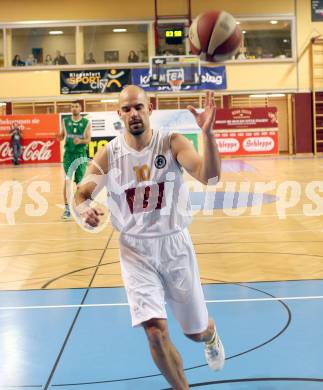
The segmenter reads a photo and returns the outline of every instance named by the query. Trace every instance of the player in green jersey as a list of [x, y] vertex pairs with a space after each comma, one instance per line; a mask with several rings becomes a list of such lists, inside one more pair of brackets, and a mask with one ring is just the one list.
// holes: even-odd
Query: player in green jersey
[[67, 186], [72, 184], [68, 182], [73, 179], [77, 186], [81, 181], [85, 173], [87, 165], [86, 162], [77, 165], [75, 172], [69, 172], [69, 168], [74, 161], [80, 158], [87, 159], [87, 145], [91, 139], [91, 124], [89, 119], [81, 116], [82, 106], [80, 101], [74, 101], [71, 105], [72, 116], [64, 118], [62, 126], [62, 130], [58, 138], [61, 140], [65, 139], [63, 163], [66, 178], [64, 182], [64, 194], [65, 210], [62, 217], [64, 219], [69, 219], [71, 216], [67, 198]]

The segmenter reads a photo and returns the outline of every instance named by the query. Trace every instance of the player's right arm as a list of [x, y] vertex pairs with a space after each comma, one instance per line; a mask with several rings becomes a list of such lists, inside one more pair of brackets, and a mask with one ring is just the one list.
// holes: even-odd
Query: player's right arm
[[108, 153], [107, 148], [104, 147], [97, 152], [94, 158], [89, 165], [85, 176], [78, 188], [75, 195], [76, 211], [82, 217], [82, 222], [93, 227], [97, 227], [100, 221], [100, 216], [104, 214], [102, 210], [98, 208], [88, 206], [89, 201], [93, 200], [95, 192], [97, 191], [105, 176], [108, 172]]
[[65, 123], [64, 119], [63, 119], [60, 133], [58, 133], [57, 138], [59, 141], [63, 141], [66, 135]]

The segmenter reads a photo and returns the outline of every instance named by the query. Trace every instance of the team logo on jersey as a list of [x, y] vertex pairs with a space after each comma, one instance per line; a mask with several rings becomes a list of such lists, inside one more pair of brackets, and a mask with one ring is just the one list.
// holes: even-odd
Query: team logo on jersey
[[165, 156], [161, 155], [157, 155], [155, 159], [154, 164], [157, 169], [161, 169], [165, 167], [166, 163], [166, 160]]

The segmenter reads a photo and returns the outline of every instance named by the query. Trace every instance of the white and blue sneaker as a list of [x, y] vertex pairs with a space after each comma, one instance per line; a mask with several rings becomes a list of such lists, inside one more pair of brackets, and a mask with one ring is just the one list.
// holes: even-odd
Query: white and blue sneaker
[[207, 343], [205, 343], [205, 357], [207, 362], [210, 369], [214, 371], [218, 371], [222, 369], [224, 365], [225, 361], [225, 353], [223, 345], [216, 331], [216, 329], [213, 337], [211, 341]]
[[71, 219], [71, 214], [70, 210], [66, 208], [62, 216], [62, 219], [67, 220]]

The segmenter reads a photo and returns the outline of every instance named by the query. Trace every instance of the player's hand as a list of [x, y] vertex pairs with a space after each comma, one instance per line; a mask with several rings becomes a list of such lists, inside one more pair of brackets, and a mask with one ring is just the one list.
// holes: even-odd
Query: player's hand
[[216, 108], [214, 102], [214, 93], [209, 91], [206, 94], [205, 98], [204, 107], [204, 111], [199, 113], [193, 106], [188, 106], [187, 109], [194, 115], [196, 122], [200, 128], [201, 128], [204, 133], [209, 134], [212, 132], [215, 119], [216, 115]]
[[64, 135], [61, 133], [59, 133], [55, 135], [58, 140], [61, 141], [64, 139]]
[[81, 143], [81, 139], [79, 137], [75, 137], [73, 140], [73, 142], [76, 146], [77, 145]]
[[104, 215], [104, 213], [102, 209], [98, 208], [90, 208], [81, 214], [82, 222], [83, 224], [88, 225], [91, 227], [97, 227], [99, 224], [100, 220], [100, 216]]

